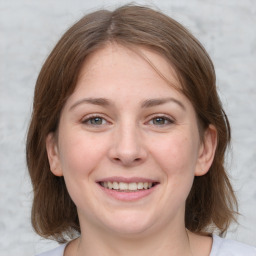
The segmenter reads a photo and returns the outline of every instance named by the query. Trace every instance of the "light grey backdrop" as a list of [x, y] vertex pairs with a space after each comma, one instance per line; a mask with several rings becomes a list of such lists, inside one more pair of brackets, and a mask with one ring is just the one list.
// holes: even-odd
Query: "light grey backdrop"
[[[9, 0], [0, 0], [0, 238], [0, 255], [7, 256], [29, 256], [56, 246], [56, 243], [45, 241], [34, 234], [30, 224], [31, 188], [25, 164], [25, 138], [32, 102], [33, 89], [40, 68], [46, 57], [61, 35], [70, 25], [84, 14], [101, 7], [113, 8], [128, 1], [78, 0]], [[256, 246], [256, 108], [256, 0], [159, 0], [157, 1], [138, 1], [138, 3], [156, 6], [179, 21], [194, 33], [204, 45], [212, 57], [217, 72], [219, 91], [233, 130], [233, 154], [229, 156], [228, 168], [239, 200], [241, 214], [239, 227], [234, 226], [227, 236]]]

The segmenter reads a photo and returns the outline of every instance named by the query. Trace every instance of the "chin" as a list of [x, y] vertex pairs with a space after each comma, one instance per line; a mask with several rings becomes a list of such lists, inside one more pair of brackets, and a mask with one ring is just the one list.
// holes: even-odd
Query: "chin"
[[[120, 235], [126, 236], [133, 235], [133, 236], [137, 234], [138, 235], [145, 233], [151, 229], [155, 222], [151, 216], [151, 219], [149, 215], [145, 215], [145, 213], [135, 213], [127, 212], [125, 213], [112, 215], [111, 220], [112, 221], [106, 222], [105, 221], [105, 226], [111, 231]], [[147, 216], [146, 218], [144, 217]]]

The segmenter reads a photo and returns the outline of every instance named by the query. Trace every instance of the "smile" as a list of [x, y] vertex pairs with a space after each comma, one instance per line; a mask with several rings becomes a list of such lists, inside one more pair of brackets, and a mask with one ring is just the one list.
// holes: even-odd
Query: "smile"
[[131, 183], [123, 182], [119, 182], [113, 181], [115, 182], [107, 181], [106, 181], [98, 183], [103, 187], [108, 189], [115, 190], [121, 192], [132, 192], [144, 190], [147, 190], [151, 188], [157, 184], [156, 182], [129, 182]]
[[114, 176], [116, 177], [111, 177], [105, 178], [101, 180], [98, 180], [97, 183], [101, 189], [102, 192], [106, 195], [111, 197], [112, 198], [123, 201], [134, 201], [139, 200], [148, 196], [156, 191], [160, 184], [160, 182], [159, 181], [146, 178], [138, 177], [129, 177], [131, 178], [122, 177]]

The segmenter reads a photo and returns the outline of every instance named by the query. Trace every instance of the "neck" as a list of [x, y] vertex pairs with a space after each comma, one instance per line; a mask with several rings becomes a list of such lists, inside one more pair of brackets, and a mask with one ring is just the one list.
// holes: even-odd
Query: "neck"
[[160, 232], [151, 234], [134, 234], [130, 235], [110, 234], [103, 231], [98, 232], [94, 229], [89, 231], [87, 228], [86, 235], [81, 235], [77, 242], [77, 256], [103, 256], [131, 256], [135, 255], [146, 256], [146, 255], [171, 256], [177, 255], [182, 256], [190, 256], [192, 255], [190, 243], [189, 239], [189, 235], [184, 227], [178, 230], [174, 229], [170, 232], [166, 232], [164, 231]]

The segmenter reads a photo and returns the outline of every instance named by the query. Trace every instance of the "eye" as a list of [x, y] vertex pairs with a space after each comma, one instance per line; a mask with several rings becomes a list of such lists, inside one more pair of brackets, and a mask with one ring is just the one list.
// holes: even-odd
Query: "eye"
[[82, 121], [83, 124], [94, 126], [99, 126], [104, 125], [108, 122], [105, 119], [99, 116], [91, 116], [87, 118]]
[[168, 125], [173, 123], [175, 122], [171, 119], [167, 117], [163, 116], [159, 116], [152, 118], [149, 122], [149, 124], [157, 126], [163, 126]]

